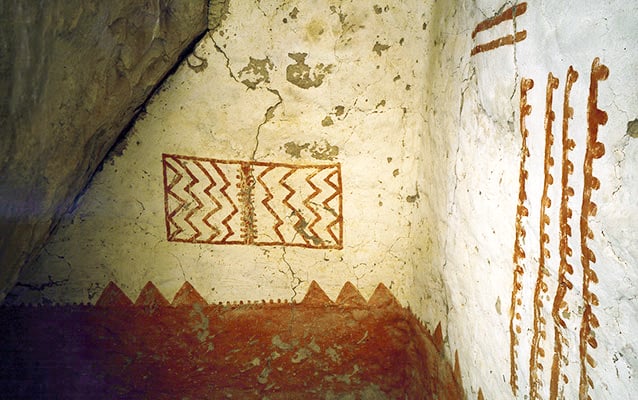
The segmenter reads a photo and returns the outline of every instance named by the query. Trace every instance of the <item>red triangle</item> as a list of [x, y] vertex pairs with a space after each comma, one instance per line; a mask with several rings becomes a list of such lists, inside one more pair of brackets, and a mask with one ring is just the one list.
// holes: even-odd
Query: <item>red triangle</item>
[[439, 322], [436, 328], [435, 329], [433, 337], [433, 343], [437, 350], [442, 356], [443, 352], [443, 339], [441, 323]]
[[172, 306], [185, 305], [191, 305], [195, 304], [208, 305], [208, 304], [204, 299], [192, 285], [187, 281], [181, 286], [181, 287], [175, 295], [172, 302]]
[[383, 283], [379, 283], [377, 287], [372, 295], [368, 301], [368, 305], [381, 308], [382, 307], [401, 307], [398, 301], [390, 291]]
[[455, 353], [455, 359], [453, 371], [453, 374], [457, 384], [462, 386], [462, 379], [460, 365], [459, 361], [458, 350], [456, 350]]
[[153, 283], [149, 281], [144, 287], [140, 293], [135, 303], [136, 306], [169, 306], [169, 304], [165, 297], [161, 293]]
[[316, 281], [313, 280], [311, 283], [305, 296], [301, 303], [305, 305], [324, 305], [333, 303], [323, 290], [319, 286]]
[[104, 290], [99, 298], [96, 303], [96, 307], [121, 307], [132, 306], [133, 304], [129, 297], [114, 283], [111, 281]]
[[359, 291], [351, 282], [347, 281], [342, 288], [337, 298], [336, 303], [341, 304], [348, 306], [366, 306], [366, 301]]

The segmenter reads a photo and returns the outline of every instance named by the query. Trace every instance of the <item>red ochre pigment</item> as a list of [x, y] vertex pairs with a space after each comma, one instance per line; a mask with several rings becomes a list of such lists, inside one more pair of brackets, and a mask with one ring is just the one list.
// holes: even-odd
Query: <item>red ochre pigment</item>
[[431, 335], [408, 309], [403, 308], [382, 283], [367, 302], [352, 284], [347, 283], [334, 303], [314, 281], [301, 303], [273, 302], [208, 305], [189, 283], [184, 284], [170, 304], [152, 283], [147, 284], [134, 304], [115, 284], [109, 284], [95, 306], [84, 305], [0, 307], [0, 388], [4, 398], [117, 399], [329, 399], [345, 398], [368, 399], [463, 399], [458, 364], [453, 370], [442, 354], [443, 343], [440, 327]]

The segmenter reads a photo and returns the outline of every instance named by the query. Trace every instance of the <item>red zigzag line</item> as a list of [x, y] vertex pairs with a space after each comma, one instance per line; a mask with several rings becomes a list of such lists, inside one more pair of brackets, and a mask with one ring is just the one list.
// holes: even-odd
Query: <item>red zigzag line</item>
[[223, 207], [219, 201], [212, 195], [210, 190], [217, 185], [211, 174], [207, 171], [199, 161], [195, 161], [195, 163], [211, 182], [209, 186], [204, 189], [204, 192], [211, 200], [216, 206], [215, 208], [205, 215], [203, 219], [203, 223], [211, 229], [212, 235], [205, 241], [209, 242], [213, 240], [213, 238], [219, 235], [214, 226], [212, 226], [209, 222], [210, 217], [222, 209]]
[[[298, 219], [297, 223], [295, 223], [294, 227], [298, 233], [301, 227], [302, 229], [302, 218], [297, 210], [290, 204], [288, 200], [292, 198], [296, 192], [293, 188], [286, 184], [286, 180], [297, 170], [290, 167], [290, 171], [283, 176], [279, 183], [289, 191], [289, 194], [284, 198], [283, 203], [291, 209], [293, 213]], [[302, 239], [307, 243], [305, 244], [310, 244], [305, 235], [301, 235]]]
[[[336, 169], [324, 179], [324, 183], [325, 182], [335, 190], [335, 193], [323, 201], [322, 204], [326, 209], [333, 209], [327, 204], [340, 194], [339, 191], [340, 187], [332, 183], [331, 179], [334, 175], [338, 174], [338, 170]], [[332, 223], [328, 224], [326, 228], [329, 233], [335, 241], [335, 243], [339, 243], [339, 237], [338, 239], [332, 230], [333, 226], [341, 222], [342, 215], [337, 214], [336, 219]]]
[[172, 165], [168, 161], [168, 157], [165, 160], [165, 166], [173, 171], [175, 175], [171, 183], [167, 185], [166, 190], [166, 194], [170, 195], [176, 199], [179, 203], [177, 207], [171, 212], [167, 214], [167, 218], [170, 224], [172, 224], [177, 229], [174, 231], [169, 233], [169, 240], [172, 240], [184, 230], [175, 222], [174, 218], [181, 210], [185, 205], [185, 199], [183, 199], [174, 192], [173, 193], [173, 189], [182, 179], [183, 175]]
[[199, 229], [191, 220], [192, 216], [203, 208], [204, 205], [202, 201], [193, 193], [191, 189], [200, 182], [198, 178], [192, 173], [186, 164], [183, 164], [181, 160], [176, 160], [184, 169], [190, 177], [191, 181], [185, 188], [185, 192], [189, 194], [197, 203], [197, 207], [188, 212], [184, 220], [194, 229], [195, 233], [189, 240], [196, 241], [197, 239], [202, 233]]
[[225, 184], [220, 190], [220, 191], [233, 207], [233, 209], [229, 215], [223, 220], [222, 219], [222, 223], [227, 229], [227, 235], [222, 238], [221, 242], [225, 241], [235, 233], [232, 229], [228, 223], [234, 216], [239, 211], [235, 204], [232, 200], [227, 194], [226, 190], [230, 185], [230, 183], [222, 171], [215, 162], [211, 161], [213, 167], [224, 182]]
[[271, 207], [269, 203], [274, 197], [264, 181], [262, 179], [266, 174], [275, 168], [274, 166], [268, 166], [257, 178], [257, 180], [262, 186], [266, 191], [266, 196], [261, 202], [270, 213], [272, 215], [276, 218], [277, 221], [273, 227], [274, 231], [280, 239], [282, 243], [286, 241], [278, 228], [285, 223]]
[[313, 173], [307, 176], [306, 180], [310, 186], [314, 189], [314, 193], [312, 193], [309, 197], [305, 199], [303, 203], [306, 207], [309, 210], [316, 216], [315, 220], [308, 226], [308, 230], [313, 234], [313, 236], [323, 242], [320, 236], [313, 228], [318, 222], [322, 219], [320, 214], [310, 205], [310, 201], [320, 193], [321, 193], [321, 189], [314, 184], [311, 179], [315, 177], [315, 176], [325, 168], [319, 168]]

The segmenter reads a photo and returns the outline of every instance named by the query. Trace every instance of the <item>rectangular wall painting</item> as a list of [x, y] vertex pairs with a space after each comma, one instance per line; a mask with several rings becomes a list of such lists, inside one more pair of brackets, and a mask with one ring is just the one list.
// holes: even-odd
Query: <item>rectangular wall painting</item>
[[203, 244], [283, 245], [320, 249], [343, 249], [342, 184], [340, 164], [299, 165], [267, 162], [222, 160], [170, 154], [162, 154], [164, 182], [165, 217], [167, 237], [168, 241]]

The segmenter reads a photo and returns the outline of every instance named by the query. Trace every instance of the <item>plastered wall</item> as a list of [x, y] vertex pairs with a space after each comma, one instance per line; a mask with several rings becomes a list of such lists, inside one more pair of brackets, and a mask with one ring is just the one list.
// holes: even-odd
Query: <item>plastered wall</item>
[[[448, 344], [451, 352], [458, 350], [467, 392], [473, 398], [481, 387], [484, 398], [633, 398], [638, 387], [636, 343], [636, 241], [635, 166], [638, 144], [635, 140], [637, 51], [635, 46], [638, 30], [629, 21], [635, 12], [634, 5], [621, 2], [482, 2], [439, 3], [435, 8], [431, 40], [432, 52], [426, 116], [428, 134], [423, 144], [423, 153], [438, 155], [424, 173], [434, 182], [446, 181], [446, 189], [431, 206], [444, 255], [439, 264], [445, 287]], [[416, 268], [416, 279], [429, 280], [430, 270]], [[432, 186], [423, 191], [433, 193]]]
[[416, 151], [423, 135], [424, 72], [427, 64], [426, 35], [429, 7], [421, 4], [363, 6], [356, 2], [294, 2], [283, 4], [238, 1], [230, 3], [220, 26], [210, 32], [152, 100], [127, 137], [106, 163], [72, 213], [64, 220], [38, 260], [22, 277], [13, 294], [16, 301], [40, 302], [94, 301], [109, 281], [114, 281], [133, 299], [150, 279], [169, 299], [187, 279], [210, 301], [254, 300], [279, 298], [299, 301], [312, 279], [317, 281], [334, 299], [345, 282], [350, 280], [368, 297], [381, 281], [405, 301], [412, 293], [413, 265], [423, 262], [427, 251], [416, 246], [426, 222], [420, 217], [425, 198], [417, 166], [427, 156]]
[[451, 360], [458, 354], [467, 397], [504, 398], [631, 398], [636, 389], [637, 268], [635, 207], [638, 109], [633, 72], [638, 71], [633, 5], [619, 2], [492, 1], [380, 4], [341, 1], [288, 2], [280, 6], [258, 2], [231, 1], [221, 24], [206, 37], [148, 105], [145, 112], [49, 242], [38, 261], [24, 272], [7, 302], [94, 302], [110, 280], [115, 282], [133, 299], [150, 279], [168, 299], [188, 280], [209, 302], [277, 298], [298, 300], [313, 279], [334, 299], [345, 281], [352, 281], [366, 297], [381, 281], [430, 328], [442, 323], [445, 350]]

